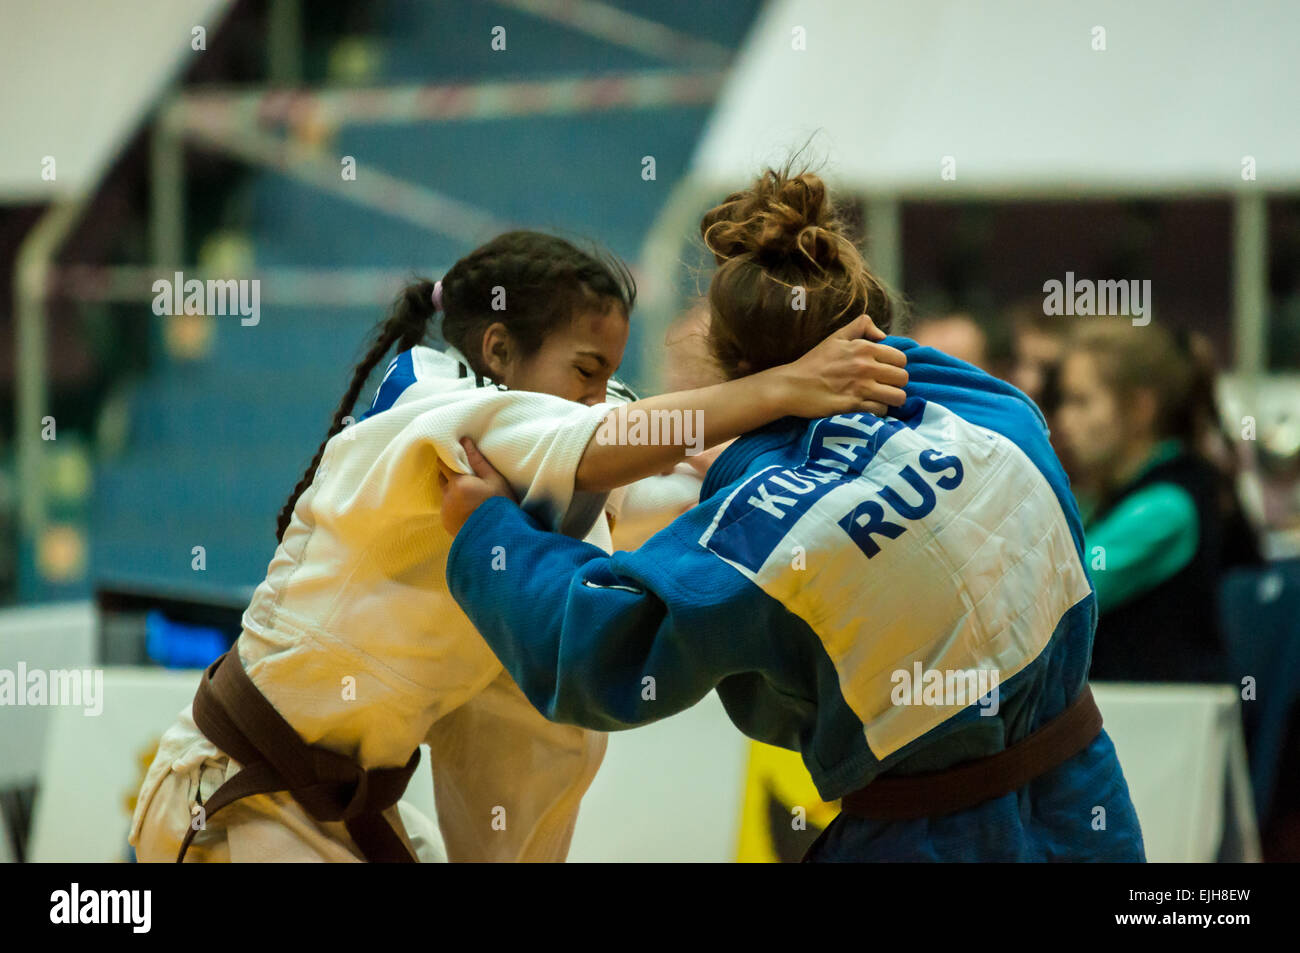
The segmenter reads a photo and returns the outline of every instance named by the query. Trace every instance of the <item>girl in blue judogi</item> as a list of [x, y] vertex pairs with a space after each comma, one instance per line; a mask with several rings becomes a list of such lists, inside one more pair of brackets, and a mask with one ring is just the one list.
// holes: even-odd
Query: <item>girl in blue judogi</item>
[[[633, 552], [606, 553], [586, 543], [547, 532], [516, 505], [472, 444], [466, 447], [478, 476], [444, 473], [443, 521], [456, 536], [447, 560], [448, 588], [533, 704], [549, 719], [605, 731], [635, 727], [682, 711], [715, 689], [736, 726], [756, 740], [800, 751], [823, 799], [842, 801], [842, 811], [810, 851], [809, 860], [1144, 860], [1141, 832], [1118, 760], [1086, 686], [1097, 603], [1084, 568], [1080, 519], [1039, 410], [1018, 390], [940, 352], [894, 337], [908, 359], [908, 402], [885, 419], [855, 412], [811, 421], [787, 417], [742, 436], [712, 464], [696, 506]], [[701, 231], [719, 266], [710, 286], [709, 348], [727, 377], [740, 377], [788, 361], [864, 310], [888, 329], [888, 299], [834, 219], [820, 178], [771, 172], [705, 215]]]

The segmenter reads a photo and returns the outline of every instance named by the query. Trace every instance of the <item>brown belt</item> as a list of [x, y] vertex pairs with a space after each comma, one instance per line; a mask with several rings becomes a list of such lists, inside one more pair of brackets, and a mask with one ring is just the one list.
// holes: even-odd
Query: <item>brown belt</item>
[[[220, 786], [203, 805], [206, 820], [230, 803], [255, 794], [288, 791], [317, 822], [342, 822], [368, 862], [417, 862], [401, 836], [381, 813], [399, 800], [421, 757], [418, 747], [404, 767], [364, 770], [353, 760], [319, 746], [307, 744], [256, 687], [244, 669], [234, 647], [205, 670], [192, 706], [195, 724], [212, 743], [242, 766], [239, 772]], [[180, 848], [176, 862], [181, 863], [197, 830], [192, 824]]]
[[908, 820], [952, 814], [1019, 790], [1035, 779], [1055, 768], [1087, 747], [1101, 732], [1103, 719], [1086, 684], [1074, 701], [1060, 714], [1020, 741], [993, 755], [960, 764], [942, 771], [910, 776], [877, 778], [863, 788], [844, 797], [841, 802], [842, 811], [855, 816], [882, 821]]

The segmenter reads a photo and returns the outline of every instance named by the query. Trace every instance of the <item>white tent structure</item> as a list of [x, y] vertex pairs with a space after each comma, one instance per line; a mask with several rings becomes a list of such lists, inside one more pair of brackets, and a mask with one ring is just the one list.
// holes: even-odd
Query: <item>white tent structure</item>
[[[782, 161], [809, 139], [834, 186], [866, 198], [869, 256], [885, 277], [906, 284], [900, 261], [899, 201], [909, 199], [1103, 198], [1162, 195], [1231, 195], [1235, 203], [1235, 317], [1240, 371], [1261, 369], [1264, 343], [1266, 194], [1300, 190], [1300, 9], [1286, 0], [1257, 0], [1228, 6], [1213, 0], [1090, 0], [1085, 5], [1033, 0], [908, 0], [773, 0], [758, 20], [736, 63], [689, 171], [644, 249], [647, 280], [671, 274], [702, 210], [716, 197], [749, 181], [766, 164]], [[678, 303], [664, 287], [648, 286], [644, 299], [656, 323], [667, 323]]]
[[75, 198], [97, 187], [107, 167], [117, 156], [168, 82], [204, 52], [196, 48], [221, 21], [231, 0], [134, 0], [127, 5], [88, 4], [79, 0], [42, 0], [40, 4], [6, 3], [0, 35], [0, 71], [9, 93], [0, 99], [0, 129], [4, 129], [6, 148], [0, 151], [0, 204], [57, 201]]

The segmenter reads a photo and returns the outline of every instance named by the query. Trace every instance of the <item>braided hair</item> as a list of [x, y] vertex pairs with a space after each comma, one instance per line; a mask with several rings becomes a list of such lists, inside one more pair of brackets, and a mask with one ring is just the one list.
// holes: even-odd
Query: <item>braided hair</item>
[[[567, 325], [581, 308], [616, 304], [629, 316], [635, 301], [635, 283], [627, 267], [615, 257], [598, 249], [584, 251], [564, 239], [538, 232], [519, 230], [502, 234], [458, 261], [441, 280], [442, 338], [465, 355], [475, 373], [487, 376], [481, 353], [483, 334], [492, 323], [504, 323], [523, 358], [536, 353], [551, 332]], [[342, 430], [368, 378], [394, 344], [402, 352], [422, 343], [429, 334], [431, 319], [438, 313], [433, 301], [434, 282], [422, 279], [407, 286], [398, 296], [389, 315], [371, 331], [369, 348], [354, 370], [349, 386], [334, 413], [327, 435], [277, 517], [277, 541], [282, 540], [299, 497], [312, 483], [329, 440]]]

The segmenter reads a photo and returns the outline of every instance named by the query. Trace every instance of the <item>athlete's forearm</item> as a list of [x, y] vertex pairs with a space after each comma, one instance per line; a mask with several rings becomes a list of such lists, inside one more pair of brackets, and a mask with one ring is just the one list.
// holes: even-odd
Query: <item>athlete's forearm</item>
[[732, 381], [648, 398], [613, 409], [590, 440], [576, 472], [575, 487], [579, 491], [603, 492], [667, 470], [690, 453], [698, 453], [795, 411], [795, 395], [782, 366]]
[[[733, 648], [720, 647], [715, 614], [687, 611], [693, 620], [706, 619], [704, 631], [683, 630], [678, 605], [665, 602], [664, 587], [652, 568], [671, 565], [689, 575], [691, 566], [677, 558], [678, 541], [668, 541], [642, 552], [611, 555], [590, 544], [545, 531], [513, 502], [494, 496], [473, 512], [454, 540], [447, 559], [447, 588], [532, 705], [548, 719], [600, 731], [621, 730], [661, 719], [691, 707], [712, 691], [723, 674], [736, 671], [744, 641], [737, 639]], [[495, 546], [511, 553], [508, 564], [491, 569]], [[646, 675], [652, 673], [657, 691], [645, 695]]]
[[[867, 338], [884, 336], [865, 314], [833, 333], [797, 360], [728, 382], [642, 400], [612, 411], [589, 441], [575, 476], [576, 490], [600, 492], [661, 472], [687, 456], [688, 450], [696, 453], [789, 414], [812, 419], [850, 412], [886, 413], [888, 406], [900, 406], [906, 399], [906, 356], [898, 349]], [[665, 420], [670, 423], [668, 437], [663, 434]]]

